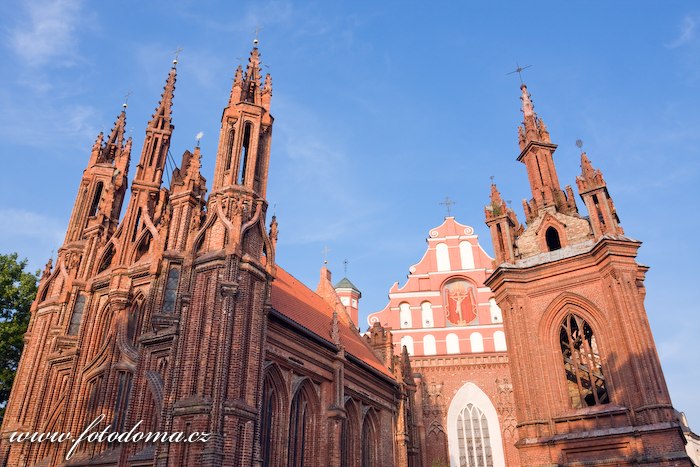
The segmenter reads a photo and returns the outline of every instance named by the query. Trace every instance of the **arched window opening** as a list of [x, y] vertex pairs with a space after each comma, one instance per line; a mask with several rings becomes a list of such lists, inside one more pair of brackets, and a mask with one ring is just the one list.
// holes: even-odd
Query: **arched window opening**
[[139, 261], [142, 257], [148, 253], [150, 248], [150, 244], [152, 239], [150, 232], [147, 232], [143, 239], [139, 243], [136, 254], [135, 261]]
[[506, 253], [505, 244], [504, 240], [503, 233], [500, 223], [496, 225], [497, 239], [498, 245], [500, 248], [500, 250], [505, 257]]
[[124, 425], [129, 402], [132, 380], [132, 375], [130, 372], [120, 371], [117, 377], [117, 390], [112, 428], [118, 432], [122, 432]]
[[140, 229], [141, 219], [141, 208], [139, 207], [137, 211], [137, 213], [135, 221], [131, 240], [132, 242], [136, 240], [137, 235]]
[[68, 335], [77, 335], [79, 330], [86, 301], [86, 297], [84, 295], [80, 294], [76, 300], [71, 318], [69, 327], [68, 331]]
[[179, 281], [180, 271], [178, 267], [173, 266], [170, 269], [167, 276], [162, 309], [162, 313], [171, 313], [175, 311], [175, 306]]
[[405, 346], [409, 355], [414, 355], [414, 345], [413, 338], [410, 336], [403, 336], [401, 339], [400, 344], [401, 346], [400, 351], [401, 353], [404, 346]]
[[266, 152], [264, 146], [266, 144], [266, 140], [264, 138], [260, 138], [258, 144], [258, 149], [255, 162], [254, 178], [253, 185], [253, 189], [257, 192], [261, 192], [261, 181], [263, 177], [263, 172], [264, 166], [263, 162], [263, 157]]
[[310, 387], [307, 384], [299, 389], [292, 400], [289, 421], [289, 428], [288, 461], [287, 465], [293, 467], [302, 467], [313, 463], [316, 457], [314, 447], [314, 436], [313, 432], [314, 426], [314, 411]]
[[502, 312], [495, 299], [493, 297], [489, 299], [489, 309], [491, 317], [492, 322], [497, 323], [502, 322]]
[[99, 415], [98, 410], [101, 406], [102, 386], [104, 376], [101, 374], [88, 381], [88, 385], [87, 393], [88, 395], [86, 411], [88, 421], [92, 421]]
[[400, 317], [399, 315], [400, 321], [400, 328], [412, 328], [412, 319], [410, 307], [411, 306], [407, 303], [404, 302], [399, 305]]
[[96, 215], [98, 209], [101, 196], [103, 189], [103, 182], [101, 181], [97, 183], [97, 184], [93, 198], [89, 213], [89, 217], [92, 217]]
[[557, 230], [553, 227], [549, 227], [546, 231], [545, 235], [547, 246], [549, 251], [553, 251], [557, 250], [561, 248], [561, 244], [559, 234]]
[[506, 340], [505, 335], [503, 331], [495, 331], [493, 336], [494, 344], [494, 350], [498, 352], [501, 351], [506, 351], [507, 349]]
[[105, 270], [110, 266], [115, 253], [115, 249], [113, 245], [111, 243], [106, 253], [103, 257], [102, 262], [101, 262], [99, 267], [98, 268], [98, 273], [99, 273]]
[[478, 407], [471, 403], [468, 403], [459, 414], [457, 420], [457, 435], [459, 446], [459, 466], [478, 466], [493, 467], [493, 460], [488, 422], [486, 416]]
[[142, 308], [139, 303], [132, 307], [128, 317], [127, 324], [127, 331], [126, 335], [127, 339], [131, 344], [135, 346], [137, 341], [138, 337], [141, 333]]
[[155, 153], [158, 146], [158, 138], [154, 138], [151, 147], [151, 151], [149, 159], [148, 166], [152, 166], [153, 165]]
[[424, 336], [423, 341], [423, 351], [424, 355], [436, 355], [437, 351], [436, 346], [436, 340], [434, 336], [430, 334]]
[[265, 377], [263, 385], [263, 392], [261, 422], [261, 455], [263, 467], [267, 467], [280, 464], [277, 459], [279, 455], [280, 450], [278, 445], [279, 441], [280, 410], [279, 395], [275, 386], [272, 375], [268, 372]]
[[245, 124], [244, 130], [243, 141], [240, 160], [239, 163], [239, 170], [236, 182], [238, 184], [245, 184], [245, 178], [250, 145], [252, 125], [250, 122]]
[[440, 243], [436, 245], [436, 250], [437, 270], [440, 272], [446, 271], [450, 271], [451, 269], [448, 246], [444, 243]]
[[448, 354], [460, 354], [460, 347], [459, 338], [456, 333], [451, 333], [446, 336], [446, 349]]
[[362, 430], [361, 455], [361, 467], [372, 467], [377, 466], [377, 448], [376, 429], [373, 421], [371, 417], [371, 412], [368, 412], [364, 419]]
[[225, 171], [230, 170], [233, 153], [233, 149], [235, 133], [235, 129], [231, 128], [228, 133], [227, 140], [225, 158]]
[[569, 313], [560, 325], [560, 343], [567, 382], [567, 392], [573, 408], [579, 408], [609, 403], [609, 398], [602, 369], [602, 364], [596, 339], [591, 327], [583, 318], [573, 313]]
[[474, 269], [475, 266], [474, 261], [474, 257], [472, 248], [472, 244], [468, 241], [463, 241], [459, 243], [460, 257], [462, 265], [462, 269], [469, 270]]
[[484, 352], [483, 336], [478, 332], [473, 332], [470, 336], [471, 351], [475, 353], [479, 353]]
[[355, 465], [357, 457], [357, 450], [358, 446], [357, 441], [359, 423], [357, 419], [357, 412], [354, 404], [350, 398], [345, 405], [345, 410], [347, 415], [343, 422], [341, 429], [341, 446], [340, 450], [341, 456], [341, 465]]
[[430, 328], [434, 327], [434, 323], [432, 306], [430, 302], [425, 301], [421, 303], [421, 312], [422, 326], [426, 328]]

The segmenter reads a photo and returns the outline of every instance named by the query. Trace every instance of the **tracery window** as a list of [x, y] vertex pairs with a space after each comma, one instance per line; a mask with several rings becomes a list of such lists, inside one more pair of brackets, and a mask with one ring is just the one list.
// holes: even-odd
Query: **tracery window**
[[179, 283], [180, 273], [179, 269], [175, 266], [172, 266], [168, 272], [164, 294], [162, 310], [163, 313], [171, 313], [175, 311], [175, 305], [177, 297], [177, 292]]
[[79, 330], [86, 301], [85, 295], [80, 294], [76, 300], [70, 322], [68, 331], [68, 335], [77, 335]]
[[307, 383], [297, 391], [292, 401], [289, 422], [289, 431], [288, 460], [287, 465], [293, 467], [301, 467], [307, 465], [312, 465], [315, 460], [314, 439], [314, 408], [312, 398], [312, 391]]
[[457, 420], [457, 429], [459, 448], [459, 457], [460, 467], [493, 467], [493, 461], [490, 436], [487, 418], [480, 408], [469, 402], [459, 414]]
[[268, 372], [264, 379], [261, 424], [261, 455], [264, 467], [275, 465], [279, 462], [277, 459], [280, 450], [278, 445], [280, 417], [279, 408], [279, 395], [275, 386], [272, 375]]
[[562, 322], [560, 328], [560, 342], [567, 383], [567, 391], [572, 407], [579, 408], [609, 403], [609, 399], [602, 368], [602, 363], [596, 338], [590, 325], [580, 316], [570, 312]]
[[363, 423], [362, 430], [361, 453], [361, 467], [373, 467], [378, 465], [377, 452], [377, 447], [376, 430], [371, 410], [365, 416]]

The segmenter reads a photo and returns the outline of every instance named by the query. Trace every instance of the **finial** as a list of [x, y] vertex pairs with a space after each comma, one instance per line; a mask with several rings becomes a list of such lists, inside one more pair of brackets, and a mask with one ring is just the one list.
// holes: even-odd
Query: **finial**
[[345, 258], [343, 262], [344, 266], [344, 274], [346, 278], [347, 276], [347, 272], [348, 260], [346, 259]]
[[583, 141], [581, 139], [577, 139], [575, 143], [577, 147], [581, 152], [581, 153], [585, 152], [582, 150], [583, 145]]
[[124, 97], [124, 102], [122, 105], [123, 109], [126, 109], [128, 106], [128, 102], [129, 98], [132, 93], [132, 91], [130, 90], [128, 90]]
[[200, 144], [200, 142], [204, 134], [203, 131], [201, 131], [197, 133], [196, 138], [196, 147], [199, 148]]
[[518, 62], [516, 60], [516, 69], [506, 74], [508, 75], [516, 73], [518, 73], [519, 78], [521, 86], [524, 85], [521, 72], [533, 65], [528, 65], [524, 67], [519, 66]]
[[254, 47], [258, 47], [257, 46], [259, 42], [258, 37], [260, 30], [262, 30], [264, 28], [260, 26], [256, 26], [255, 31], [255, 36], [253, 42]]
[[182, 50], [183, 52], [183, 48], [178, 46], [176, 50], [174, 52], [174, 58], [172, 62], [174, 67], [178, 64], [178, 60], [179, 54]]
[[493, 184], [494, 186], [494, 182], [495, 176], [492, 175], [489, 177], [491, 181], [492, 186]]
[[447, 217], [450, 217], [451, 215], [451, 206], [457, 203], [453, 202], [455, 201], [450, 200], [448, 196], [446, 196], [444, 201], [439, 203], [441, 205], [445, 205], [445, 206], [447, 210]]
[[330, 250], [327, 246], [324, 246], [323, 250], [322, 251], [324, 255], [324, 265], [327, 265], [328, 263], [328, 258], [327, 260], [328, 254]]

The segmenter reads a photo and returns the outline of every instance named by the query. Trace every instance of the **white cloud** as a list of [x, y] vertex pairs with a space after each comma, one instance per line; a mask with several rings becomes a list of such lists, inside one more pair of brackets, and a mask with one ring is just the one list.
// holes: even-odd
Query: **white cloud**
[[693, 40], [695, 36], [696, 22], [694, 18], [687, 14], [683, 19], [680, 28], [680, 32], [677, 38], [667, 45], [668, 48], [677, 48], [682, 46]]
[[77, 24], [81, 17], [81, 0], [46, 0], [40, 1], [25, 2], [27, 18], [23, 23], [16, 26], [11, 32], [9, 43], [15, 54], [28, 65], [35, 67], [51, 63], [55, 65], [68, 66], [74, 63], [77, 57], [76, 48], [76, 38]]

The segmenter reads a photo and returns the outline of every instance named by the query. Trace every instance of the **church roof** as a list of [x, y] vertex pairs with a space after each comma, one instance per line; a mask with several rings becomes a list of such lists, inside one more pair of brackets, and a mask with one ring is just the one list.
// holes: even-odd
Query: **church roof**
[[[320, 296], [311, 290], [278, 265], [276, 279], [272, 282], [271, 297], [272, 306], [275, 310], [318, 336], [333, 346], [331, 335], [333, 315], [333, 308]], [[340, 341], [346, 352], [383, 374], [395, 380], [393, 375], [385, 365], [381, 363], [372, 350], [367, 346], [358, 332], [351, 325], [339, 325]]]
[[333, 286], [336, 289], [342, 288], [345, 289], [351, 289], [359, 293], [360, 292], [358, 288], [346, 277], [345, 277]]

